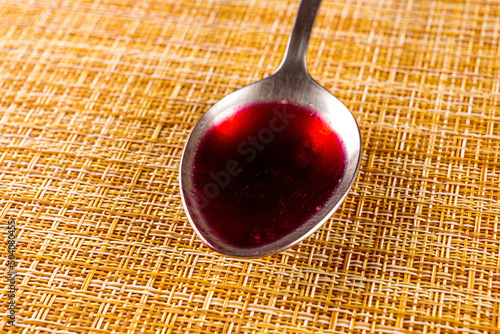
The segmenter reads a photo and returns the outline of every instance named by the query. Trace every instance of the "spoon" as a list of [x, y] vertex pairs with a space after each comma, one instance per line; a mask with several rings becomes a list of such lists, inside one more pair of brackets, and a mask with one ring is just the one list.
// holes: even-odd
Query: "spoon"
[[[269, 77], [244, 87], [224, 97], [210, 108], [198, 121], [188, 139], [181, 159], [179, 180], [181, 197], [188, 220], [199, 237], [209, 248], [223, 254], [238, 257], [260, 257], [279, 252], [298, 243], [313, 233], [335, 212], [347, 195], [355, 179], [359, 167], [361, 152], [361, 136], [357, 122], [346, 106], [313, 79], [308, 72], [306, 65], [306, 52], [311, 32], [321, 0], [301, 0], [298, 12], [284, 58], [277, 71]], [[282, 188], [274, 186], [267, 189], [269, 199], [256, 204], [248, 200], [235, 209], [230, 202], [220, 200], [222, 193], [231, 187], [238, 187], [243, 174], [247, 173], [248, 180], [255, 176], [235, 160], [227, 161], [227, 171], [204, 171], [215, 180], [205, 185], [205, 197], [199, 188], [196, 179], [203, 170], [197, 167], [199, 157], [212, 157], [224, 152], [222, 146], [206, 146], [214, 138], [222, 138], [212, 135], [218, 126], [228, 126], [235, 119], [246, 118], [238, 124], [240, 130], [245, 128], [251, 120], [266, 116], [265, 110], [275, 110], [282, 107], [291, 110], [300, 121], [283, 133], [304, 133], [316, 130], [314, 121], [323, 123], [322, 131], [331, 134], [324, 150], [342, 150], [342, 172], [335, 187], [321, 188], [324, 199], [315, 199], [316, 193], [320, 196], [320, 192], [306, 184], [303, 189], [314, 189], [302, 194], [305, 211], [316, 208], [314, 212], [286, 230], [287, 222], [297, 220], [302, 213], [296, 204], [301, 202], [286, 201], [271, 195]], [[248, 158], [258, 159], [257, 154], [269, 154], [260, 160], [263, 165], [272, 164], [275, 158], [272, 154], [280, 155], [283, 150], [273, 151], [262, 144], [277, 138], [270, 145], [279, 142], [279, 134], [261, 130], [258, 137], [263, 141], [254, 149], [247, 147]], [[260, 211], [267, 203], [279, 203], [280, 209], [288, 213], [288, 217], [276, 213], [271, 220]], [[238, 196], [251, 196], [250, 188], [257, 189], [256, 185], [251, 182], [228, 196], [236, 201]], [[318, 168], [316, 174], [331, 170], [330, 166], [320, 167], [319, 159], [313, 158], [303, 170]], [[311, 122], [299, 115], [310, 110]], [[277, 183], [293, 189], [294, 175], [289, 183]], [[230, 143], [233, 134], [228, 132], [223, 137]], [[299, 143], [290, 139], [280, 141], [292, 145]], [[326, 176], [323, 181], [326, 185], [333, 178]], [[247, 229], [238, 236], [236, 232], [241, 227]], [[288, 161], [283, 170], [294, 168]], [[238, 147], [243, 148], [247, 141], [242, 141]], [[260, 230], [250, 227], [253, 221]], [[268, 236], [279, 230], [274, 238]], [[233, 215], [228, 221], [228, 211]], [[337, 137], [340, 146], [335, 146]], [[287, 194], [283, 189], [280, 196]], [[279, 227], [275, 221], [281, 221]], [[319, 201], [315, 207], [314, 200]], [[227, 224], [221, 225], [224, 220]]]

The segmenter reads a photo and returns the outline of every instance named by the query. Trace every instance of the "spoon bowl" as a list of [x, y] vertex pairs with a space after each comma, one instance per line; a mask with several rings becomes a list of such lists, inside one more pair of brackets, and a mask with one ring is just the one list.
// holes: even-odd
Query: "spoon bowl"
[[[302, 0], [284, 60], [276, 72], [271, 76], [242, 88], [225, 97], [212, 106], [200, 119], [190, 134], [182, 156], [179, 177], [181, 198], [189, 221], [199, 237], [208, 247], [223, 254], [239, 257], [260, 257], [278, 252], [297, 244], [315, 231], [335, 212], [347, 195], [355, 179], [359, 167], [361, 152], [361, 138], [359, 128], [354, 117], [344, 104], [310, 77], [306, 67], [305, 56], [310, 34], [321, 0]], [[201, 205], [194, 189], [195, 185], [193, 179], [196, 154], [204, 137], [210, 129], [227, 120], [243, 108], [259, 103], [273, 103], [273, 102], [294, 104], [312, 110], [341, 139], [345, 158], [343, 175], [336, 187], [332, 189], [326, 202], [319, 207], [317, 212], [285, 235], [271, 242], [251, 247], [236, 245], [228, 242], [212, 231], [210, 221], [204, 213], [204, 205]]]

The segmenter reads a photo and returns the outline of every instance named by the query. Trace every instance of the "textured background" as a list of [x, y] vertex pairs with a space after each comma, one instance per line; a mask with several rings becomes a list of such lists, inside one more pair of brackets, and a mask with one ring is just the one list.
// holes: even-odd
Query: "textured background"
[[[350, 108], [360, 125], [364, 142], [360, 176], [342, 207], [323, 227], [295, 248], [263, 259], [242, 260], [218, 256], [203, 245], [188, 224], [180, 201], [177, 177], [182, 148], [194, 124], [210, 105], [233, 90], [271, 74], [280, 62], [299, 2], [294, 0], [94, 0], [0, 0], [0, 212], [2, 241], [7, 239], [7, 218], [18, 221], [18, 295], [17, 326], [7, 326], [5, 316], [0, 319], [0, 331], [12, 333], [370, 333], [455, 333], [500, 333], [500, 1], [483, 0], [325, 0], [318, 16], [307, 57], [311, 74]], [[0, 293], [4, 315], [7, 298], [6, 243], [2, 251]]]

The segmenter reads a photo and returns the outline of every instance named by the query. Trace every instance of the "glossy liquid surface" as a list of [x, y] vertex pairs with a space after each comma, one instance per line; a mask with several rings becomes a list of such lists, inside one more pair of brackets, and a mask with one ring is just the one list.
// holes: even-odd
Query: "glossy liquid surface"
[[193, 170], [194, 193], [204, 216], [209, 225], [209, 233], [214, 233], [227, 243], [237, 247], [251, 248], [272, 242], [292, 232], [320, 210], [339, 184], [344, 172], [346, 157], [342, 142], [335, 132], [315, 112], [304, 107], [282, 102], [251, 105], [242, 109], [209, 130], [203, 138], [195, 154]]

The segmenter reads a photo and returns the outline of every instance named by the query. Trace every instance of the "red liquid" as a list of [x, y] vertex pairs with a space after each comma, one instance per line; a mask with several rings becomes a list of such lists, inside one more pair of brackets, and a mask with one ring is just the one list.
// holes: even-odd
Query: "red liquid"
[[199, 147], [195, 154], [193, 170], [194, 193], [205, 217], [209, 224], [210, 231], [229, 244], [238, 247], [250, 248], [271, 242], [292, 232], [322, 208], [340, 182], [345, 168], [345, 151], [341, 140], [315, 112], [300, 106], [278, 102], [252, 105], [240, 110], [228, 119], [210, 129], [202, 139]]

